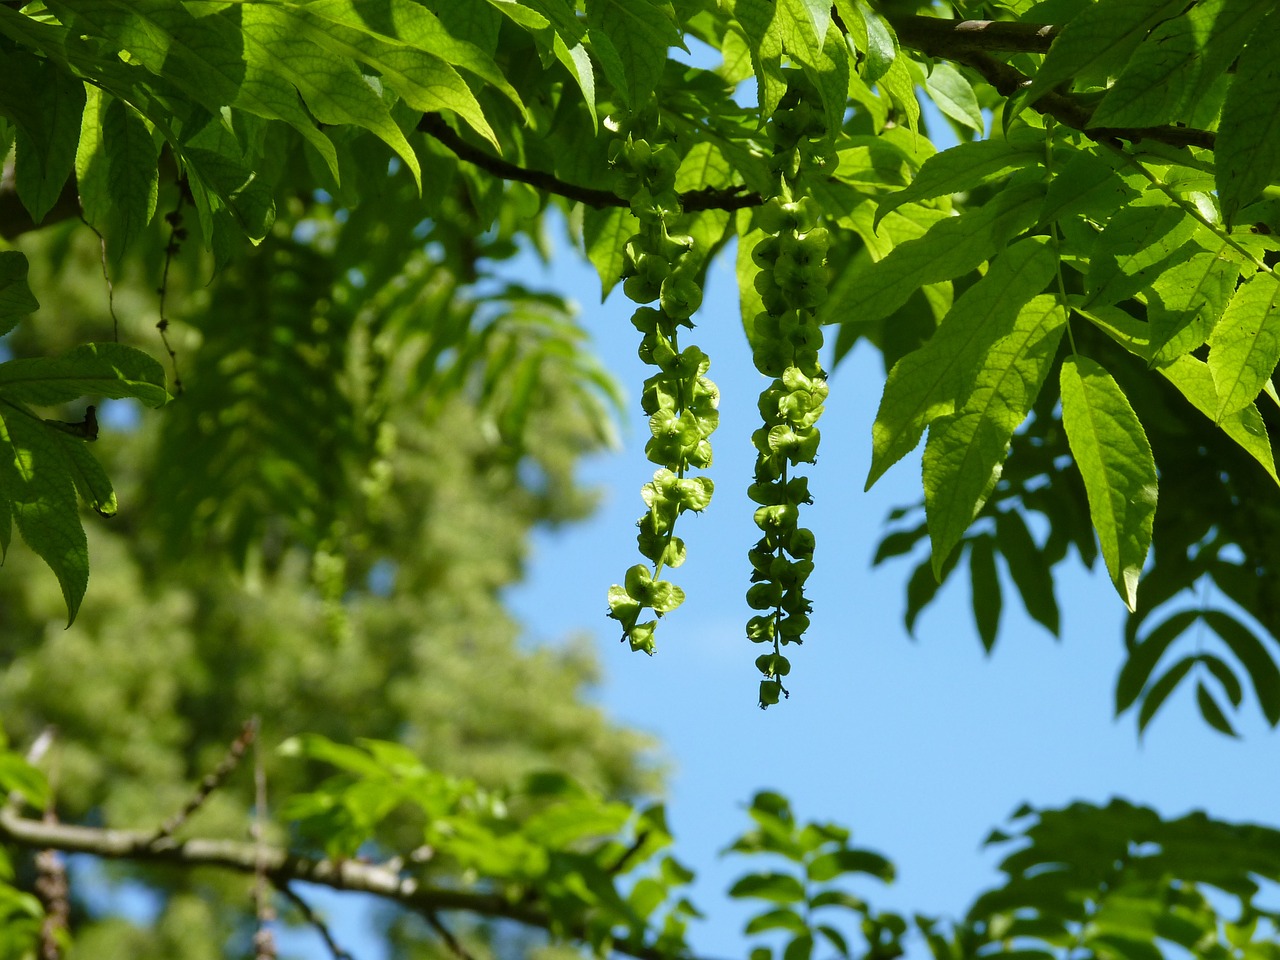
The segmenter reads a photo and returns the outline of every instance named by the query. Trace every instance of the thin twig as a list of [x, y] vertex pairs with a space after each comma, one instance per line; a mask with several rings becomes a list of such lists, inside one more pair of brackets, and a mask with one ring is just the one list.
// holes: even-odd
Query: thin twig
[[170, 227], [170, 234], [166, 247], [161, 286], [157, 290], [160, 297], [159, 308], [159, 318], [156, 327], [160, 334], [163, 345], [170, 359], [174, 378], [174, 395], [182, 395], [183, 387], [177, 364], [177, 356], [169, 340], [168, 331], [170, 324], [166, 311], [168, 284], [171, 264], [187, 234], [182, 224], [182, 207], [185, 193], [179, 188], [178, 198], [174, 208], [163, 217]]
[[119, 343], [119, 321], [114, 308], [114, 289], [113, 282], [109, 274], [107, 244], [105, 236], [85, 218], [82, 212], [80, 219], [98, 238], [100, 246], [100, 261], [103, 278], [107, 288], [109, 313], [113, 324], [113, 340]]
[[[44, 910], [40, 928], [40, 960], [62, 960], [61, 941], [69, 927], [69, 883], [64, 857], [56, 848], [46, 848], [39, 851], [34, 858], [37, 874], [34, 884], [35, 893]], [[46, 728], [28, 753], [29, 763], [39, 759], [53, 743], [52, 728]], [[43, 823], [56, 825], [59, 821], [51, 798], [56, 788], [56, 767], [51, 767], [48, 778], [51, 799], [43, 814]]]
[[[520, 167], [470, 144], [457, 135], [438, 114], [424, 114], [417, 128], [433, 137], [460, 158], [504, 180], [526, 183], [543, 191], [598, 208], [629, 206], [629, 201], [610, 191], [568, 183], [547, 172]], [[680, 194], [683, 211], [692, 212], [715, 209], [731, 211], [760, 205], [763, 201], [759, 195], [743, 187], [726, 189], [710, 188]]]
[[423, 915], [428, 923], [441, 938], [449, 950], [460, 960], [473, 960], [472, 956], [448, 928], [443, 923], [434, 911], [426, 911]]
[[642, 849], [649, 836], [649, 831], [641, 829], [631, 845], [623, 851], [616, 862], [606, 868], [606, 873], [613, 877], [620, 874], [628, 864]]
[[153, 835], [153, 843], [172, 836], [205, 802], [211, 794], [223, 784], [236, 767], [257, 734], [257, 721], [252, 719], [244, 723], [240, 732], [216, 767], [202, 779], [196, 790], [182, 808], [164, 822]]
[[[267, 870], [268, 859], [266, 842], [267, 792], [266, 777], [259, 740], [253, 739], [255, 798], [254, 815], [250, 834], [255, 847], [254, 883], [253, 894], [257, 926], [254, 938], [255, 960], [277, 960], [276, 946], [270, 925], [275, 919], [275, 912], [271, 901]], [[252, 722], [256, 730], [258, 721], [255, 717]]]
[[317, 931], [327, 946], [334, 960], [354, 960], [353, 955], [339, 946], [325, 922], [310, 906], [289, 884], [285, 883], [276, 888], [297, 907], [302, 914], [305, 921]]

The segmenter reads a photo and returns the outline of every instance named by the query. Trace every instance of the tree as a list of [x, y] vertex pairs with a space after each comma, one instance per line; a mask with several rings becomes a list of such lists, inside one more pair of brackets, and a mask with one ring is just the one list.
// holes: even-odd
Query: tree
[[[57, 578], [74, 634], [121, 638], [139, 592], [247, 633], [270, 621], [270, 636], [229, 652], [191, 639], [193, 671], [224, 655], [235, 676], [274, 677], [225, 716], [199, 681], [179, 688], [202, 733], [173, 732], [166, 783], [196, 776], [244, 715], [307, 691], [306, 662], [253, 663], [266, 651], [303, 649], [273, 627], [305, 614], [333, 635], [348, 703], [405, 664], [394, 638], [412, 623], [491, 615], [530, 522], [572, 518], [576, 450], [607, 439], [611, 390], [557, 297], [488, 282], [486, 264], [541, 236], [545, 211], [561, 208], [603, 283], [633, 300], [655, 477], [643, 486], [637, 562], [608, 592], [609, 612], [634, 650], [654, 652], [659, 618], [677, 611], [685, 595], [664, 573], [687, 559], [679, 517], [707, 508], [718, 395], [707, 356], [689, 341], [709, 262], [733, 254], [753, 362], [766, 377], [750, 496], [761, 538], [749, 551], [747, 639], [757, 644], [761, 707], [778, 703], [808, 622], [815, 534], [801, 524], [829, 380], [820, 360], [825, 328], [836, 326], [832, 365], [863, 339], [883, 353], [887, 382], [872, 432], [871, 484], [924, 437], [923, 503], [896, 516], [877, 559], [930, 549], [908, 582], [908, 624], [964, 559], [970, 568], [978, 630], [989, 648], [999, 631], [999, 556], [1033, 618], [1057, 632], [1053, 571], [1072, 551], [1089, 566], [1100, 556], [1130, 614], [1115, 704], [1145, 728], [1178, 685], [1194, 682], [1203, 719], [1228, 735], [1246, 694], [1273, 727], [1280, 719], [1273, 448], [1280, 165], [1279, 12], [1270, 0], [1062, 0], [940, 4], [736, 0], [244, 1], [57, 2], [0, 5], [0, 149], [13, 142], [1, 231], [22, 248], [0, 251], [0, 315], [9, 329], [64, 287], [95, 233], [112, 320], [23, 326], [0, 373], [0, 546], [13, 524]], [[6, 809], [0, 830], [19, 849], [55, 848], [189, 868], [214, 864], [287, 889], [299, 878], [373, 891], [418, 913], [451, 951], [467, 954], [438, 911], [501, 919], [643, 958], [685, 956], [685, 869], [668, 856], [661, 808], [625, 805], [639, 785], [628, 751], [597, 759], [544, 749], [561, 773], [492, 792], [531, 766], [445, 771], [458, 757], [421, 758], [423, 720], [402, 704], [357, 730], [322, 702], [277, 717], [292, 755], [340, 773], [317, 787], [304, 773], [278, 772], [292, 834], [250, 845], [39, 822]], [[913, 918], [937, 957], [1019, 950], [1148, 957], [1174, 943], [1199, 955], [1274, 953], [1256, 879], [1276, 880], [1276, 832], [1193, 817], [1170, 821], [1117, 802], [1026, 813], [998, 842], [1023, 841], [1004, 863], [1009, 880], [952, 925]], [[783, 797], [761, 793], [737, 850], [783, 858], [746, 876], [734, 892], [767, 904], [746, 932], [783, 931], [786, 960], [806, 960], [816, 948], [894, 956], [909, 925], [828, 882], [890, 869], [834, 825], [798, 824]], [[107, 459], [140, 508], [120, 539], [94, 532], [124, 584], [110, 604], [82, 612], [90, 555], [76, 503], [115, 513], [111, 481], [83, 444], [98, 432], [96, 399], [133, 397], [155, 407], [179, 399]], [[6, 722], [22, 744], [81, 697], [17, 680], [7, 692]], [[7, 754], [4, 785], [40, 809], [50, 795], [32, 766]], [[29, 613], [23, 657], [66, 659], [45, 628], [49, 599]], [[101, 815], [109, 764], [66, 786], [84, 792], [64, 813]], [[424, 676], [471, 656], [470, 625], [454, 650], [407, 654]], [[509, 509], [505, 533], [467, 522], [487, 490]], [[694, 40], [709, 48], [707, 67], [687, 67], [668, 54]], [[350, 859], [366, 849], [420, 855], [375, 866]], [[861, 943], [815, 911], [853, 911]], [[601, 721], [572, 710], [560, 742]], [[1221, 913], [1203, 885], [1238, 898], [1238, 914]], [[36, 903], [13, 892], [11, 915], [35, 917]], [[157, 315], [159, 349], [136, 318]], [[164, 803], [127, 811], [154, 824]], [[478, 607], [456, 605], [467, 575]], [[100, 740], [84, 766], [109, 757]]]

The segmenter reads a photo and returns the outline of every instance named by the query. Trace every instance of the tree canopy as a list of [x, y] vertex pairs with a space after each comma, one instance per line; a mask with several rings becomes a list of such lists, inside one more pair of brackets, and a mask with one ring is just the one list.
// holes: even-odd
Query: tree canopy
[[[645, 744], [581, 702], [590, 655], [523, 651], [501, 603], [534, 525], [572, 522], [591, 505], [573, 472], [583, 453], [610, 445], [623, 393], [592, 353], [562, 293], [531, 289], [500, 270], [523, 245], [550, 257], [553, 211], [610, 295], [635, 302], [633, 339], [650, 376], [633, 386], [650, 429], [635, 564], [600, 581], [615, 636], [652, 655], [685, 596], [669, 572], [702, 554], [681, 517], [721, 506], [710, 477], [720, 415], [712, 358], [694, 343], [709, 265], [731, 258], [760, 393], [754, 476], [718, 479], [746, 490], [760, 538], [743, 546], [744, 656], [756, 658], [759, 706], [780, 705], [815, 611], [805, 591], [822, 533], [804, 525], [825, 402], [855, 344], [878, 350], [886, 373], [866, 487], [924, 441], [920, 502], [893, 513], [875, 561], [911, 555], [906, 625], [965, 567], [982, 643], [996, 643], [1005, 581], [1047, 631], [1059, 631], [1056, 569], [1101, 561], [1129, 613], [1114, 705], [1143, 731], [1184, 684], [1208, 726], [1233, 736], [1241, 709], [1280, 723], [1280, 515], [1271, 433], [1280, 415], [1272, 374], [1280, 357], [1280, 13], [1274, 0], [871, 0], [15, 0], [0, 3], [0, 333], [9, 334], [0, 376], [0, 590], [5, 598], [1, 839], [0, 954], [54, 956], [73, 929], [87, 952], [211, 956], [222, 939], [269, 957], [270, 888], [314, 923], [291, 884], [307, 880], [385, 897], [402, 953], [556, 949], [564, 941], [650, 960], [687, 958], [688, 872], [674, 857]], [[1021, 811], [992, 841], [1007, 846], [1005, 882], [952, 922], [881, 912], [842, 881], [892, 872], [839, 825], [799, 822], [782, 795], [761, 792], [734, 850], [761, 858], [731, 893], [763, 905], [747, 927], [753, 959], [896, 955], [915, 937], [939, 959], [1010, 953], [1041, 957], [1273, 956], [1276, 919], [1258, 885], [1280, 880], [1280, 831], [1194, 815], [1170, 821], [1131, 803]], [[52, 850], [97, 854], [165, 893], [165, 921], [146, 934], [79, 917]], [[50, 778], [38, 760], [53, 727], [61, 760]], [[233, 774], [255, 742], [254, 778]]]

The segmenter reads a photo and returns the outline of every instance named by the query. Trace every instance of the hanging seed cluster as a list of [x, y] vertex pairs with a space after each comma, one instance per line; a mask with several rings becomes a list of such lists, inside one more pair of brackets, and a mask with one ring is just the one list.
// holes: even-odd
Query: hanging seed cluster
[[814, 311], [828, 295], [824, 265], [829, 240], [812, 199], [801, 195], [801, 176], [807, 167], [823, 165], [817, 142], [827, 134], [816, 99], [798, 76], [767, 126], [774, 148], [773, 167], [778, 179], [778, 192], [758, 213], [756, 222], [766, 235], [751, 252], [759, 271], [755, 283], [765, 309], [754, 318], [753, 361], [762, 373], [775, 379], [759, 396], [759, 410], [764, 424], [752, 435], [757, 454], [754, 481], [747, 493], [758, 506], [754, 518], [763, 535], [748, 553], [752, 571], [747, 603], [758, 612], [746, 625], [749, 640], [771, 647], [755, 660], [762, 674], [758, 702], [763, 709], [789, 694], [781, 680], [790, 672], [790, 662], [782, 652], [783, 645], [801, 642], [813, 607], [803, 588], [813, 569], [814, 534], [799, 525], [800, 506], [812, 503], [806, 477], [794, 475], [796, 464], [816, 462], [820, 434], [816, 425], [829, 389], [817, 355], [824, 339]]
[[682, 210], [674, 186], [679, 159], [671, 148], [639, 139], [615, 142], [611, 158], [618, 173], [617, 193], [631, 199], [631, 209], [641, 227], [626, 245], [623, 290], [628, 298], [640, 305], [631, 320], [642, 337], [638, 356], [657, 371], [645, 381], [641, 404], [649, 419], [651, 437], [646, 446], [646, 457], [660, 468], [641, 490], [647, 510], [638, 522], [638, 548], [648, 563], [635, 564], [627, 572], [622, 585], [613, 585], [608, 593], [609, 616], [618, 621], [631, 648], [653, 654], [656, 619], [640, 620], [648, 609], [658, 618], [678, 607], [684, 601], [684, 591], [661, 576], [664, 569], [678, 567], [686, 557], [685, 543], [674, 534], [677, 519], [685, 512], [705, 510], [714, 489], [711, 478], [686, 476], [692, 468], [705, 469], [712, 461], [709, 437], [718, 425], [718, 389], [706, 375], [710, 360], [697, 346], [680, 347], [679, 330], [688, 327], [702, 299], [691, 237], [669, 232]]

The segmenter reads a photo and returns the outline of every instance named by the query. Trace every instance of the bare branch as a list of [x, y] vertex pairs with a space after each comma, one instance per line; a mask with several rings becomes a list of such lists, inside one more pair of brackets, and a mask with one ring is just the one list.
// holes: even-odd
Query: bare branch
[[[551, 917], [536, 904], [511, 900], [500, 893], [478, 892], [431, 885], [383, 866], [348, 860], [314, 859], [278, 848], [247, 842], [198, 838], [181, 841], [168, 836], [154, 843], [150, 832], [97, 828], [65, 824], [48, 824], [22, 817], [12, 810], [0, 810], [0, 839], [31, 849], [54, 848], [69, 853], [85, 853], [104, 858], [167, 864], [181, 867], [210, 866], [251, 875], [260, 867], [276, 888], [300, 880], [332, 888], [373, 894], [423, 915], [443, 911], [460, 911], [488, 917], [503, 918], [546, 930], [552, 927]], [[613, 951], [641, 960], [700, 960], [690, 956], [673, 956], [634, 937], [613, 942]], [[585, 930], [570, 930], [568, 936], [585, 940]]]
[[214, 770], [204, 777], [195, 791], [182, 808], [164, 822], [154, 835], [152, 843], [171, 836], [202, 806], [215, 789], [221, 786], [236, 767], [244, 753], [256, 735], [257, 729], [256, 719], [244, 722], [239, 734], [229, 747], [227, 752]]

